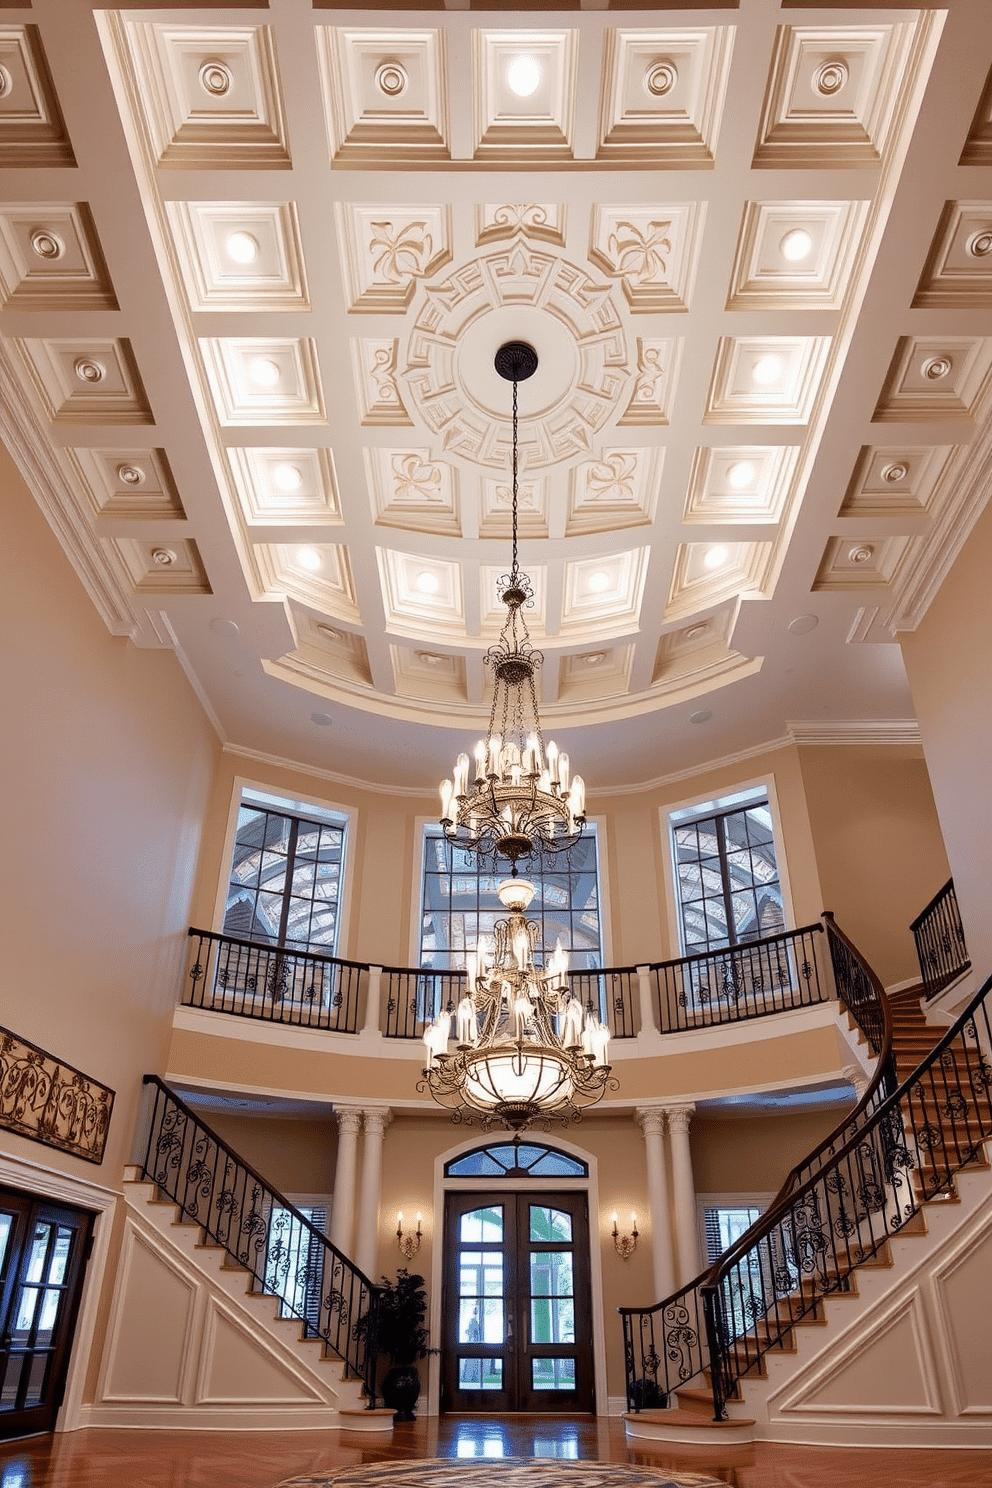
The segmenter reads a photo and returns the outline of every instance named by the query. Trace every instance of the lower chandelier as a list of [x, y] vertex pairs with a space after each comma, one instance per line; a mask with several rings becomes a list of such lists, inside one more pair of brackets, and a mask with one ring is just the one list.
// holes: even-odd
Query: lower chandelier
[[[525, 917], [536, 886], [520, 877], [501, 881], [496, 892], [510, 916], [494, 925], [495, 951], [491, 968], [485, 947], [468, 956], [466, 991], [456, 1008], [450, 1006], [428, 1025], [423, 1036], [428, 1058], [418, 1090], [428, 1090], [437, 1102], [453, 1111], [455, 1121], [480, 1122], [485, 1130], [498, 1123], [519, 1132], [538, 1120], [549, 1130], [553, 1122], [579, 1120], [583, 1109], [599, 1101], [607, 1089], [619, 1089], [606, 1057], [610, 1034], [590, 1003], [584, 1007], [568, 988], [566, 953], [558, 947], [541, 972], [532, 961], [540, 926]], [[454, 1033], [455, 1051], [448, 1050]]]

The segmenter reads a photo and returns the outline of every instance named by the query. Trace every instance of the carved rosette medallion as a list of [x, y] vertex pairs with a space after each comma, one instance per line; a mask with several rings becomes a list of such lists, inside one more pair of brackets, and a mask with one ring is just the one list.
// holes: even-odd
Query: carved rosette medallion
[[499, 251], [480, 257], [423, 286], [400, 377], [406, 391], [404, 401], [451, 457], [506, 471], [511, 449], [510, 403], [505, 383], [492, 372], [492, 354], [507, 337], [510, 324], [506, 311], [513, 310], [513, 334], [536, 347], [541, 365], [520, 407], [520, 454], [524, 468], [536, 469], [590, 455], [594, 439], [627, 407], [630, 379], [626, 338], [613, 287], [547, 247], [536, 248], [518, 238]]

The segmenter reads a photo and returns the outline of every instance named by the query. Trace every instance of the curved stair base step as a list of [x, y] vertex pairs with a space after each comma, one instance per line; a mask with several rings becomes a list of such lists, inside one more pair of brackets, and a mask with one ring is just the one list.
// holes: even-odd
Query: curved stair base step
[[627, 1414], [623, 1417], [626, 1437], [652, 1440], [701, 1447], [726, 1447], [733, 1444], [753, 1442], [755, 1422], [751, 1419], [737, 1419], [714, 1421], [696, 1410], [660, 1409]]
[[338, 1413], [340, 1429], [354, 1432], [373, 1433], [392, 1433], [394, 1412], [392, 1408], [363, 1409], [341, 1408]]

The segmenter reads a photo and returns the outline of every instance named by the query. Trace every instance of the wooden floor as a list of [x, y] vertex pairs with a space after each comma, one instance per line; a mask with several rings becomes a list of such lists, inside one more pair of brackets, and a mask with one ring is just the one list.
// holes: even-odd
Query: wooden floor
[[342, 1432], [171, 1432], [95, 1429], [0, 1444], [0, 1488], [270, 1488], [290, 1476], [370, 1462], [431, 1457], [483, 1457], [544, 1456], [642, 1464], [706, 1472], [735, 1488], [942, 1488], [992, 1488], [992, 1453], [975, 1450], [841, 1449], [760, 1444], [716, 1456], [665, 1449], [656, 1452], [628, 1445], [619, 1419], [556, 1416], [448, 1417], [395, 1427], [391, 1438], [373, 1440]]

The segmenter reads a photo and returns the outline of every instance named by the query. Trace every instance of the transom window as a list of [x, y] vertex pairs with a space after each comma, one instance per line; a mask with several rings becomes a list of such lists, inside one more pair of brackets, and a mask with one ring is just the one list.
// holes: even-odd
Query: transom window
[[225, 906], [223, 933], [254, 942], [300, 950], [315, 949], [334, 955], [337, 945], [346, 827], [346, 817], [322, 809], [245, 789], [242, 793]]
[[476, 1149], [449, 1162], [445, 1167], [445, 1177], [531, 1177], [544, 1179], [550, 1177], [588, 1177], [588, 1165], [566, 1154], [542, 1144], [508, 1142]]
[[724, 948], [774, 934], [784, 928], [783, 900], [768, 795], [761, 790], [703, 803], [669, 815], [678, 896], [683, 952], [689, 954]]
[[[492, 937], [495, 922], [507, 916], [497, 897], [496, 886], [507, 875], [481, 865], [476, 855], [453, 846], [445, 838], [439, 826], [425, 828], [420, 966], [440, 970], [457, 970], [464, 966], [466, 952], [476, 948], [481, 937]], [[540, 943], [546, 955], [552, 953], [558, 940], [569, 953], [572, 970], [592, 969], [602, 965], [602, 949], [598, 871], [598, 846], [595, 828], [590, 824], [577, 844], [555, 860], [553, 869], [528, 871], [524, 875], [534, 882], [537, 890], [527, 916], [541, 925]]]

